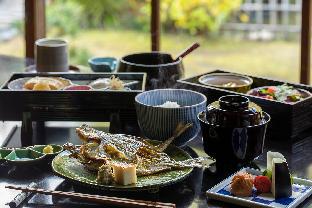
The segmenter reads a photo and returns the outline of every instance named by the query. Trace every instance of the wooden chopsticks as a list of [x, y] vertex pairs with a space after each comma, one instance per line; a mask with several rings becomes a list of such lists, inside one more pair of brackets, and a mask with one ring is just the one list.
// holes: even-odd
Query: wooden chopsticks
[[17, 190], [20, 190], [24, 192], [31, 192], [40, 194], [57, 196], [62, 197], [66, 197], [70, 198], [83, 200], [91, 202], [100, 203], [104, 204], [117, 206], [132, 207], [136, 207], [141, 208], [145, 207], [162, 208], [176, 208], [175, 204], [169, 203], [158, 202], [139, 200], [115, 197], [96, 195], [87, 194], [71, 192], [54, 191], [41, 189], [25, 187], [15, 186], [6, 186], [5, 188]]

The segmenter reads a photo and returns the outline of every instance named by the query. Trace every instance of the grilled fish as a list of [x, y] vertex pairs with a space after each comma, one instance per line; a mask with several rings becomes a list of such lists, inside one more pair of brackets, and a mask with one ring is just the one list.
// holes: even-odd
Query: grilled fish
[[[83, 142], [79, 150], [73, 145], [69, 144], [65, 145], [65, 149], [71, 151], [71, 157], [75, 157], [80, 162], [93, 171], [98, 171], [100, 166], [110, 163], [112, 164], [125, 163], [129, 164], [129, 163], [137, 165], [137, 176], [143, 176], [150, 175], [164, 171], [194, 167], [202, 167], [206, 158], [196, 158], [183, 161], [176, 161], [170, 158], [167, 154], [163, 152], [173, 139], [171, 138], [166, 141], [159, 146], [155, 146], [151, 144], [146, 140], [131, 136], [126, 135], [106, 133], [92, 128], [85, 124], [82, 125], [82, 126], [76, 129], [77, 134]], [[186, 129], [185, 125], [184, 127], [180, 128], [181, 131]], [[180, 133], [177, 133], [178, 136]]]

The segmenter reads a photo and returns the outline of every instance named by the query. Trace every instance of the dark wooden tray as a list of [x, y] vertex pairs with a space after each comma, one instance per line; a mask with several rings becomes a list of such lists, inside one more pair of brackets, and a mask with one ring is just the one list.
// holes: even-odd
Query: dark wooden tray
[[[135, 110], [134, 101], [134, 97], [145, 89], [146, 73], [94, 73], [90, 74], [76, 73], [14, 73], [11, 77], [0, 89], [0, 119], [10, 121], [19, 121], [23, 120], [23, 113], [30, 113], [33, 121], [39, 121], [65, 121], [72, 121], [76, 120], [81, 121], [105, 121], [109, 119], [110, 112], [115, 111], [124, 111]], [[40, 76], [53, 76], [66, 78], [77, 84], [86, 84], [93, 80], [100, 78], [109, 78], [112, 74], [118, 77], [122, 80], [136, 80], [140, 83], [130, 86], [131, 90], [129, 91], [101, 91], [97, 90], [83, 91], [27, 91], [24, 90], [16, 91], [9, 90], [7, 86], [9, 82], [18, 78]]]
[[[271, 100], [266, 99], [254, 96], [234, 92], [227, 90], [212, 87], [200, 84], [197, 79], [203, 75], [201, 74], [190, 78], [179, 80], [179, 88], [185, 88], [197, 91], [202, 93], [207, 96], [207, 103], [210, 103], [216, 100], [221, 96], [230, 94], [243, 95], [247, 97], [252, 101], [258, 104], [262, 107], [264, 111], [270, 114], [272, 119], [269, 125], [267, 132], [268, 137], [277, 139], [282, 140], [295, 140], [299, 134], [312, 127], [312, 98], [308, 98], [298, 102], [294, 103], [287, 103]], [[261, 77], [251, 76], [247, 75], [253, 79], [253, 83], [251, 88], [254, 88], [263, 86], [280, 85], [284, 83], [299, 88], [312, 92], [312, 87], [307, 85], [297, 84], [280, 81]], [[216, 73], [231, 73], [226, 71], [220, 70], [215, 70], [205, 74]]]

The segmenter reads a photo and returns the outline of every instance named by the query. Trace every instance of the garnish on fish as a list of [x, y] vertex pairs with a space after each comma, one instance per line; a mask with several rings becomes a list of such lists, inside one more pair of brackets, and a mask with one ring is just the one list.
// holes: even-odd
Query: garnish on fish
[[[71, 157], [75, 158], [88, 169], [92, 171], [103, 171], [104, 165], [109, 165], [112, 167], [121, 165], [119, 164], [130, 165], [135, 165], [137, 176], [143, 176], [150, 175], [166, 171], [188, 168], [205, 166], [206, 158], [196, 158], [183, 161], [176, 161], [163, 152], [173, 140], [171, 137], [169, 142], [165, 142], [161, 145], [155, 146], [150, 144], [147, 140], [141, 139], [131, 136], [106, 133], [92, 128], [85, 124], [75, 130], [83, 143], [80, 148], [78, 148], [71, 144], [65, 144], [63, 148], [71, 152]], [[190, 126], [188, 124], [186, 127], [180, 126], [176, 133], [177, 135], [181, 134], [181, 131], [186, 129]], [[98, 178], [102, 177], [98, 172]]]

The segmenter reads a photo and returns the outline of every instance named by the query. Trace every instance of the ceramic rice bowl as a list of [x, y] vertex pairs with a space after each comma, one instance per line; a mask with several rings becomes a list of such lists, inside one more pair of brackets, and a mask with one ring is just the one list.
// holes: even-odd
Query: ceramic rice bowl
[[[200, 131], [200, 124], [197, 118], [198, 113], [205, 110], [207, 101], [207, 98], [202, 94], [194, 91], [182, 89], [156, 89], [138, 94], [135, 99], [136, 109], [138, 119], [138, 123], [144, 136], [150, 139], [163, 141], [171, 137], [174, 131], [179, 123], [191, 123], [194, 125], [184, 132], [184, 133], [174, 140], [174, 144], [178, 146], [183, 146], [198, 135]], [[181, 106], [177, 108], [167, 108], [158, 106], [163, 104], [168, 101], [176, 102]]]

